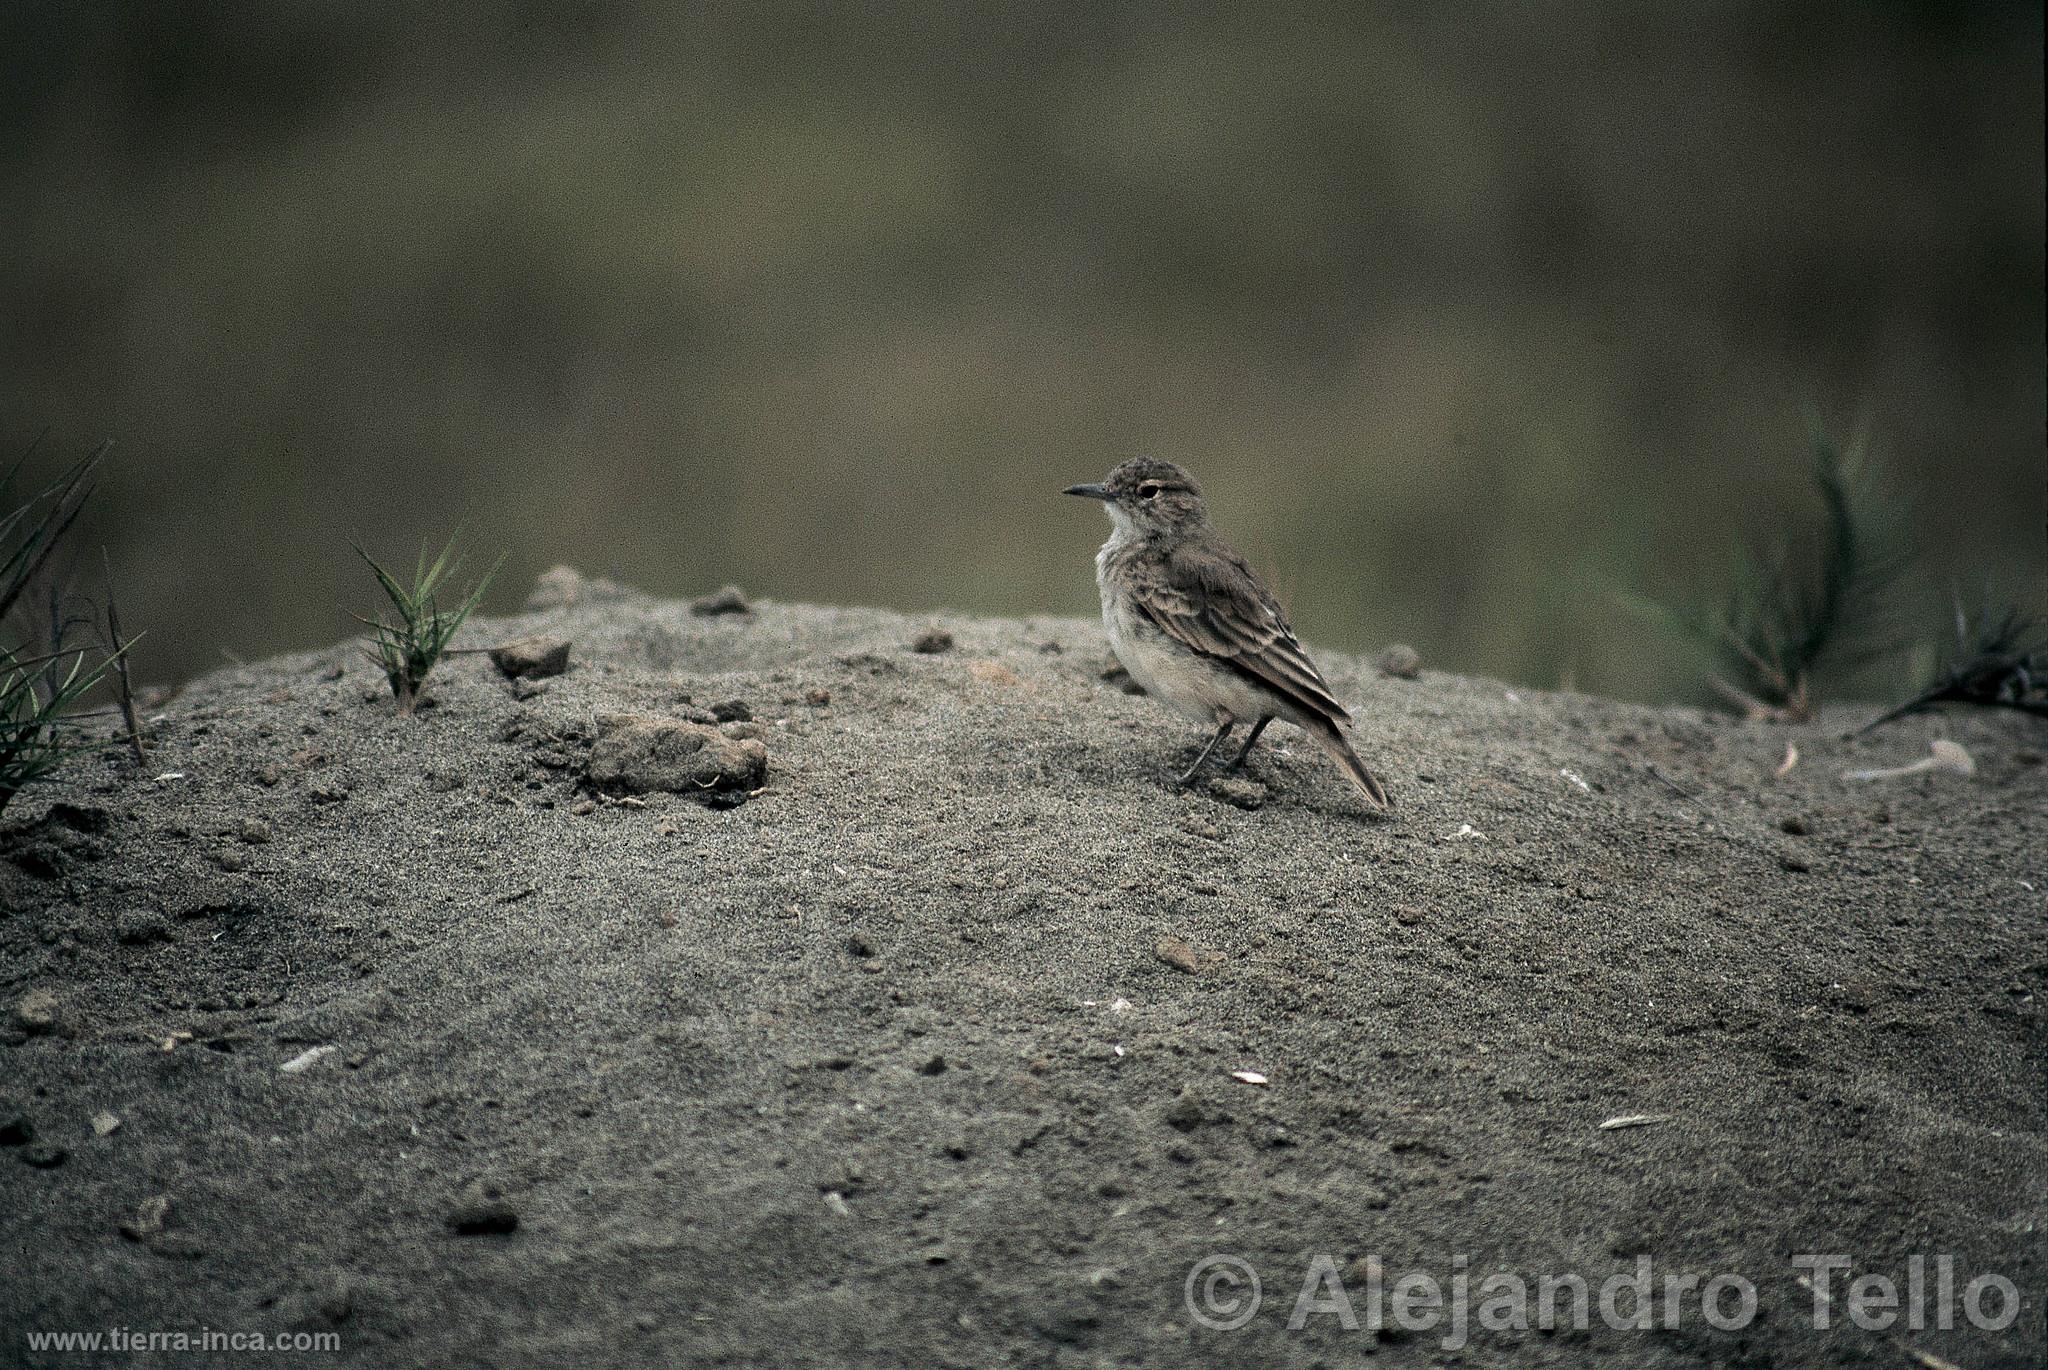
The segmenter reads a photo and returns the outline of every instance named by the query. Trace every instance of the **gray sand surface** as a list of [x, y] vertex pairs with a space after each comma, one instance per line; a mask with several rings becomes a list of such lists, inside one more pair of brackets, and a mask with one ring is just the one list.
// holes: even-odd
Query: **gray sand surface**
[[[114, 1363], [27, 1349], [28, 1330], [332, 1330], [341, 1355], [278, 1358], [298, 1365], [1319, 1365], [1906, 1366], [1911, 1349], [1975, 1369], [2043, 1362], [2048, 728], [1985, 713], [1914, 718], [1849, 744], [1850, 711], [1788, 729], [1451, 677], [1383, 678], [1364, 661], [1317, 654], [1399, 808], [1377, 818], [1325, 758], [1276, 726], [1235, 799], [1172, 784], [1203, 739], [1168, 711], [1107, 681], [1100, 625], [1068, 619], [993, 621], [771, 604], [724, 617], [565, 577], [576, 601], [465, 629], [474, 645], [539, 632], [575, 641], [570, 673], [517, 691], [481, 654], [446, 661], [420, 716], [402, 719], [353, 645], [213, 673], [166, 705], [148, 772], [90, 760], [9, 811], [0, 877], [0, 1120], [26, 1118], [34, 1140], [0, 1150], [0, 1365]], [[1689, 1307], [1675, 1328], [1472, 1332], [1454, 1354], [1437, 1331], [1285, 1325], [1317, 1254], [1343, 1270], [1361, 1318], [1366, 1270], [1608, 1278], [1646, 1254], [1664, 1274], [1736, 1272], [1758, 1287], [1756, 1318], [1720, 1332]], [[2024, 1304], [2006, 1331], [1816, 1329], [1790, 1258], [1809, 1251], [1902, 1276], [1915, 1252], [2014, 1280]], [[626, 713], [711, 721], [738, 700], [769, 756], [759, 793], [615, 799], [582, 783], [601, 716]], [[1267, 1302], [1241, 1330], [1200, 1327], [1183, 1301], [1189, 1269], [1211, 1253], [1239, 1256], [1261, 1273]], [[1978, 773], [1849, 784], [1842, 771], [1911, 761], [1944, 735], [1970, 750]], [[164, 1353], [125, 1365], [268, 1362]], [[137, 1209], [168, 1195], [162, 1231]], [[911, 650], [935, 626], [951, 649]]]

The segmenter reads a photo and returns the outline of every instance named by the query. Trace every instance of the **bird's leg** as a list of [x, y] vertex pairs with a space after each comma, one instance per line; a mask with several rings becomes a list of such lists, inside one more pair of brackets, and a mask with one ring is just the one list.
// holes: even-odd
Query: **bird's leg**
[[1227, 773], [1234, 773], [1242, 768], [1264, 729], [1272, 720], [1273, 716], [1267, 715], [1259, 718], [1235, 758], [1226, 768]]
[[1216, 732], [1193, 763], [1177, 782], [1180, 787], [1188, 786], [1216, 746], [1230, 734], [1234, 727], [1234, 721], [1226, 720], [1220, 723]]

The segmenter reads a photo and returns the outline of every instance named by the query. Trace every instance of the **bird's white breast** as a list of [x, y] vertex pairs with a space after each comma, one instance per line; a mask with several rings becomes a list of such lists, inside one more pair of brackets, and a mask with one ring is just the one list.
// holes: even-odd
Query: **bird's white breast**
[[1096, 560], [1103, 621], [1112, 649], [1125, 670], [1150, 696], [1195, 719], [1214, 724], [1219, 707], [1238, 718], [1256, 718], [1261, 712], [1271, 712], [1228, 671], [1206, 662], [1144, 618], [1125, 594], [1117, 593], [1111, 575], [1111, 561], [1126, 544], [1120, 530], [1099, 551]]

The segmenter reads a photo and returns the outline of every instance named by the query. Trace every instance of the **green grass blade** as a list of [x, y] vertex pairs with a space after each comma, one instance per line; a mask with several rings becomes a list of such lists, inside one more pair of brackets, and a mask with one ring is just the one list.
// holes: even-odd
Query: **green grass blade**
[[371, 568], [397, 613], [399, 623], [359, 619], [372, 629], [372, 659], [381, 666], [402, 712], [410, 712], [429, 676], [455, 634], [479, 604], [505, 558], [502, 554], [453, 611], [443, 611], [437, 600], [441, 588], [462, 566], [457, 537], [452, 537], [430, 561], [424, 545], [417, 557], [412, 585], [400, 584], [358, 544], [354, 549]]

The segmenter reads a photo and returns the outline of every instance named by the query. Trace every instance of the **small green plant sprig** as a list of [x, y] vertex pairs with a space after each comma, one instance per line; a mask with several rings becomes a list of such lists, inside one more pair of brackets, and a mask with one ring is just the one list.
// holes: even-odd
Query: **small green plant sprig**
[[[76, 702], [98, 684], [112, 662], [110, 658], [88, 665], [85, 650], [26, 657], [0, 650], [0, 812], [26, 787], [40, 780], [74, 754], [99, 750], [98, 743], [64, 741], [57, 729]], [[60, 668], [53, 685], [47, 668], [54, 665]]]
[[[65, 741], [58, 730], [81, 696], [93, 689], [126, 648], [120, 645], [91, 664], [87, 650], [65, 650], [61, 641], [52, 641], [50, 651], [38, 653], [23, 646], [0, 646], [0, 812], [26, 787], [47, 776], [74, 753], [96, 750], [95, 744]], [[17, 504], [8, 495], [27, 453], [0, 480], [0, 560], [0, 623], [5, 623], [68, 534], [94, 488], [92, 476], [111, 445], [104, 444], [43, 489]], [[61, 615], [52, 634], [62, 637]]]
[[1849, 735], [1860, 736], [1897, 719], [1942, 703], [1959, 703], [1987, 707], [2002, 707], [2048, 717], [2048, 635], [2041, 620], [2011, 603], [1995, 604], [1988, 593], [1978, 613], [1971, 615], [1957, 593], [1953, 608], [1955, 643], [1928, 684], [1912, 698], [1886, 712]]
[[[39, 575], [79, 515], [94, 489], [92, 476], [112, 444], [106, 443], [70, 468], [48, 486], [0, 515], [0, 621], [4, 621]], [[0, 480], [0, 508], [12, 504], [7, 495], [34, 446]]]
[[1707, 664], [1707, 685], [1753, 720], [1808, 722], [1814, 713], [1814, 678], [1821, 669], [1846, 670], [1896, 651], [1904, 641], [1897, 614], [1898, 590], [1914, 559], [1899, 510], [1883, 501], [1862, 439], [1840, 440], [1816, 421], [1811, 423], [1815, 484], [1825, 512], [1818, 547], [1806, 565], [1797, 564], [1785, 546], [1765, 558], [1746, 551], [1737, 558], [1726, 597], [1718, 610], [1686, 612], [1638, 598], [1636, 605], [1689, 640]]
[[459, 534], [430, 563], [423, 547], [409, 585], [401, 583], [357, 544], [354, 548], [372, 570], [394, 609], [397, 622], [356, 617], [373, 631], [365, 655], [384, 672], [401, 714], [410, 715], [418, 708], [424, 684], [453, 637], [478, 604], [504, 560], [503, 555], [452, 609], [443, 610], [439, 600], [448, 580], [459, 570], [462, 561], [456, 550]]

